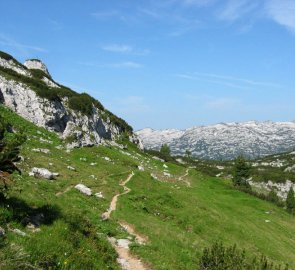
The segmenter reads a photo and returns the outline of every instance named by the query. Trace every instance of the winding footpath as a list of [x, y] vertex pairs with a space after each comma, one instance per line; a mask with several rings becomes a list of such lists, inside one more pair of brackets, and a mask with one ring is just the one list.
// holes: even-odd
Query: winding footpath
[[[127, 239], [120, 239], [110, 238], [108, 239], [115, 249], [119, 256], [118, 262], [124, 270], [148, 270], [149, 268], [144, 265], [140, 260], [130, 253], [129, 249], [129, 245], [131, 242]], [[109, 209], [101, 216], [102, 220], [106, 220], [110, 219], [111, 213], [116, 210], [118, 200], [119, 196], [125, 195], [131, 191], [131, 189], [125, 186], [132, 178], [135, 175], [133, 171], [127, 178], [127, 179], [118, 185], [123, 186], [124, 192], [116, 195], [112, 198]], [[147, 242], [148, 238], [144, 236], [137, 234], [133, 226], [127, 223], [122, 221], [120, 223], [121, 227], [127, 231], [131, 235], [135, 237], [135, 241], [139, 244], [144, 244]]]
[[187, 169], [184, 175], [181, 176], [177, 179], [180, 181], [184, 181], [187, 185], [189, 188], [191, 185], [191, 184], [188, 180], [184, 180], [184, 178], [188, 176], [190, 168], [187, 168]]
[[102, 219], [104, 220], [108, 220], [110, 217], [112, 212], [116, 210], [117, 203], [118, 197], [126, 194], [130, 192], [131, 190], [131, 189], [125, 186], [132, 178], [134, 175], [133, 171], [127, 178], [126, 180], [119, 184], [119, 185], [123, 187], [124, 191], [123, 193], [118, 194], [113, 197], [109, 208], [106, 212], [102, 214]]

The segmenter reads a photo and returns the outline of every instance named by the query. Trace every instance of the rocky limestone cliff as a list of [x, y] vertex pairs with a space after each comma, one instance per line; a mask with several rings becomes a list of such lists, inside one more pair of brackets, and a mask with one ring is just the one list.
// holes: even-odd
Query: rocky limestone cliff
[[[58, 84], [52, 80], [46, 67], [41, 61], [33, 60], [26, 61], [23, 66], [10, 56], [4, 53], [0, 53], [0, 101], [5, 105], [23, 117], [39, 126], [58, 133], [65, 139], [70, 147], [90, 146], [100, 144], [107, 140], [114, 140], [123, 133], [129, 134], [129, 140], [141, 146], [140, 142], [133, 133], [131, 127], [123, 120], [115, 116], [103, 108], [98, 101], [85, 94], [79, 94]], [[84, 98], [89, 104], [87, 113], [85, 113], [84, 107], [79, 108], [79, 98]], [[36, 70], [41, 70], [43, 73], [32, 73], [31, 69]], [[78, 109], [71, 108], [70, 104], [77, 107]], [[78, 105], [75, 105], [74, 100], [78, 103]]]
[[37, 69], [42, 71], [46, 74], [50, 76], [50, 75], [46, 66], [43, 62], [37, 59], [30, 59], [25, 61], [24, 66], [28, 68], [29, 69]]

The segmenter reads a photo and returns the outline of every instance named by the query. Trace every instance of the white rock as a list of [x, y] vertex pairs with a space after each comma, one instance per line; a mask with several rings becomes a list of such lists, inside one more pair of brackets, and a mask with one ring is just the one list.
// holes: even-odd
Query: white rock
[[99, 193], [95, 193], [95, 196], [98, 198], [104, 198], [103, 194], [101, 193], [103, 192], [97, 192]]
[[51, 152], [50, 151], [49, 149], [39, 148], [35, 148], [31, 150], [34, 152], [39, 152], [47, 154]]
[[60, 174], [56, 173], [53, 173], [49, 171], [50, 170], [44, 168], [40, 168], [34, 167], [30, 173], [29, 174], [30, 176], [39, 177], [51, 180], [52, 179], [53, 179]]
[[145, 170], [143, 166], [139, 165], [138, 168], [138, 170], [143, 171]]
[[75, 187], [75, 189], [79, 190], [80, 192], [88, 196], [91, 196], [92, 194], [92, 193], [91, 189], [86, 186], [82, 184], [77, 184]]
[[159, 161], [164, 162], [166, 161], [158, 157], [154, 156], [152, 158]]
[[0, 228], [0, 237], [3, 237], [5, 235], [5, 231], [1, 226]]
[[165, 164], [163, 164], [163, 167], [167, 169], [169, 167]]
[[25, 235], [26, 237], [26, 233], [20, 230], [15, 228], [16, 229], [10, 229], [10, 231], [16, 234], [24, 237]]
[[158, 177], [153, 173], [150, 174], [153, 179], [158, 180]]
[[67, 169], [74, 171], [76, 171], [76, 169], [75, 168], [71, 166], [67, 166]]
[[292, 166], [290, 166], [285, 169], [284, 172], [295, 172], [295, 164]]

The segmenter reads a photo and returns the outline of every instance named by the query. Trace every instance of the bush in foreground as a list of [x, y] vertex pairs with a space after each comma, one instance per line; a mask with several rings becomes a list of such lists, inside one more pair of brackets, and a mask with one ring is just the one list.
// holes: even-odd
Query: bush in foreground
[[259, 260], [256, 256], [252, 259], [247, 258], [245, 250], [238, 249], [236, 245], [228, 247], [224, 247], [223, 243], [215, 243], [212, 247], [204, 249], [203, 254], [199, 263], [200, 270], [287, 270], [289, 266], [282, 267], [279, 265], [274, 265], [271, 261], [270, 263], [265, 256], [261, 256]]

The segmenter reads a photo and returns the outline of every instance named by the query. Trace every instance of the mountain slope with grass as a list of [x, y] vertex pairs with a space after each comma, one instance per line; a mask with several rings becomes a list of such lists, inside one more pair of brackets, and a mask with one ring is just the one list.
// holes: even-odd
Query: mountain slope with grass
[[[58, 135], [28, 121], [1, 105], [0, 114], [17, 130], [24, 130], [27, 138], [20, 151], [21, 159], [16, 165], [21, 171], [21, 175], [16, 172], [12, 174], [7, 197], [0, 196], [0, 225], [2, 232], [0, 239], [0, 269], [176, 269], [199, 269], [199, 263], [204, 248], [210, 247], [217, 241], [223, 242], [225, 246], [236, 244], [251, 258], [265, 254], [267, 258], [277, 264], [289, 263], [289, 269], [295, 269], [295, 218], [284, 210], [272, 204], [236, 190], [230, 181], [208, 176], [196, 170], [177, 163], [160, 161], [143, 152], [123, 137], [115, 143], [84, 148], [67, 149], [66, 144]], [[33, 168], [42, 168], [58, 174], [50, 180], [42, 177], [42, 173], [33, 173]], [[108, 219], [103, 215], [113, 208]], [[116, 207], [111, 203], [117, 195]]]
[[36, 59], [27, 60], [23, 65], [11, 56], [5, 53], [0, 51], [0, 101], [17, 113], [37, 125], [58, 133], [62, 138], [66, 140], [69, 147], [89, 146], [104, 143], [105, 140], [114, 140], [123, 134], [130, 139], [129, 140], [140, 144], [132, 129], [124, 120], [116, 116], [109, 111], [98, 101], [85, 93], [79, 94], [67, 87], [61, 85], [54, 81], [48, 71], [44, 63]]

